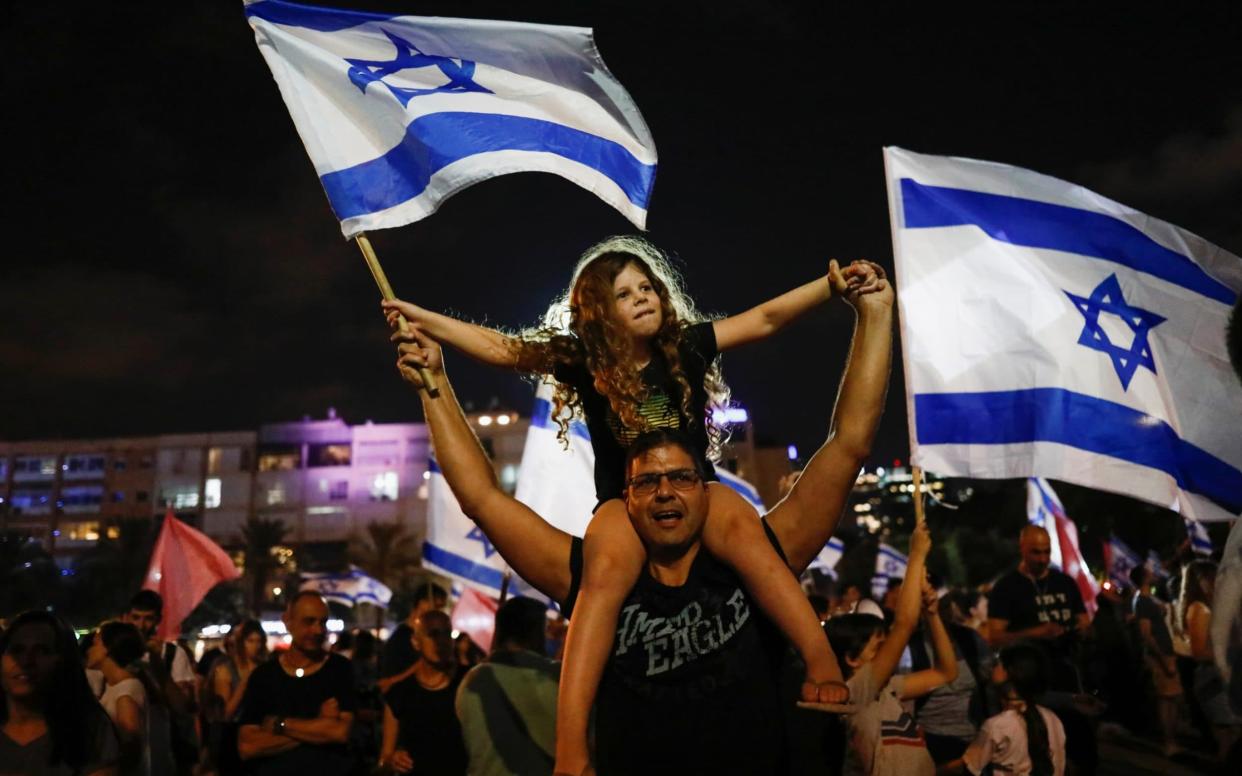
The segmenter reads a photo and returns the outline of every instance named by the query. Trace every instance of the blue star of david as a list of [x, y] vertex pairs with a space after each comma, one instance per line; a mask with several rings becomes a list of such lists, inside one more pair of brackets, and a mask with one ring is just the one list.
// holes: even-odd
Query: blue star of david
[[[476, 63], [468, 60], [454, 60], [446, 57], [424, 54], [411, 44], [388, 31], [383, 31], [396, 48], [395, 58], [391, 60], [371, 60], [347, 59], [351, 66], [348, 72], [349, 80], [364, 93], [370, 84], [377, 81], [384, 84], [405, 108], [413, 97], [437, 93], [464, 93], [471, 92], [494, 93], [473, 81]], [[441, 86], [432, 88], [411, 88], [395, 86], [383, 80], [385, 76], [407, 69], [416, 69], [436, 66], [450, 80]]]
[[466, 535], [467, 539], [480, 542], [482, 545], [485, 559], [489, 558], [496, 553], [496, 549], [483, 532], [476, 526]]
[[[1157, 314], [1131, 305], [1125, 301], [1117, 276], [1113, 274], [1100, 283], [1091, 293], [1089, 299], [1064, 291], [1084, 318], [1085, 324], [1078, 340], [1078, 344], [1104, 353], [1110, 357], [1123, 389], [1127, 389], [1139, 366], [1144, 366], [1155, 375], [1156, 369], [1148, 339], [1149, 331], [1167, 319]], [[1114, 345], [1098, 321], [1101, 312], [1117, 315], [1130, 327], [1135, 335], [1129, 349]]]

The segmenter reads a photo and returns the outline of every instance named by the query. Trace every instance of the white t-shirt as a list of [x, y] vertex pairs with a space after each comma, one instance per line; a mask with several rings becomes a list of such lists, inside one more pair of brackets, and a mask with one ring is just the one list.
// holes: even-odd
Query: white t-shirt
[[145, 689], [140, 680], [133, 678], [126, 678], [114, 685], [107, 685], [99, 699], [100, 703], [108, 714], [115, 722], [117, 717], [117, 705], [120, 698], [129, 696], [139, 706], [140, 714], [144, 714], [147, 702]]
[[[973, 741], [962, 756], [968, 771], [977, 776], [991, 763], [996, 772], [1021, 776], [1029, 776], [1033, 767], [1029, 756], [1026, 725], [1022, 715], [1018, 711], [1010, 709], [986, 720]], [[1036, 706], [1046, 726], [1055, 776], [1065, 776], [1065, 733], [1062, 723], [1052, 712], [1041, 706]]]
[[[159, 657], [162, 661], [169, 644], [173, 645], [175, 649], [173, 660], [169, 673], [173, 681], [179, 684], [196, 682], [196, 676], [193, 668], [190, 663], [186, 650], [182, 649], [176, 642], [165, 641]], [[149, 662], [150, 653], [148, 652], [143, 655], [143, 662]]]

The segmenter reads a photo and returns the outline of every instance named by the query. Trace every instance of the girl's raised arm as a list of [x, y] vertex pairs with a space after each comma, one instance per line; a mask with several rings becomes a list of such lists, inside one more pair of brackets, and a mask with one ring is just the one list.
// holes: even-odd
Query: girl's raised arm
[[872, 661], [872, 671], [877, 687], [884, 687], [890, 679], [911, 636], [919, 619], [922, 599], [922, 581], [924, 577], [926, 559], [931, 547], [931, 538], [925, 522], [919, 522], [912, 533], [906, 574], [900, 590], [893, 624], [886, 638]]
[[860, 261], [841, 270], [836, 260], [830, 260], [828, 275], [805, 284], [743, 312], [714, 322], [713, 327], [719, 352], [767, 338], [817, 305], [825, 303], [835, 294], [843, 294], [854, 284], [866, 284], [872, 269]]
[[402, 300], [392, 300], [382, 302], [384, 312], [391, 325], [397, 313], [438, 342], [447, 344], [476, 360], [488, 365], [523, 372], [538, 371], [542, 365], [523, 363], [516, 339], [499, 331], [431, 311]]

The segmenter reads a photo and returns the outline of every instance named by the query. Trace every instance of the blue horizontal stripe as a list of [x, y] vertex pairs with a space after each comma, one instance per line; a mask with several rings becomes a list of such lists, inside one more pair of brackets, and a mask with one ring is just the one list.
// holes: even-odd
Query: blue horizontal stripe
[[[532, 413], [531, 426], [536, 428], [556, 430], [559, 426], [551, 419], [552, 403], [544, 398], [537, 398]], [[589, 429], [579, 420], [575, 419], [570, 422], [570, 433], [590, 441]]]
[[429, 457], [428, 462], [428, 471], [434, 474], [441, 474], [442, 472], [441, 468], [439, 467], [438, 462], [435, 457]]
[[503, 581], [503, 573], [492, 567], [476, 563], [454, 553], [427, 542], [423, 548], [423, 555], [424, 559], [452, 575], [484, 585], [497, 590], [501, 588]]
[[1234, 305], [1237, 295], [1232, 289], [1211, 277], [1192, 259], [1160, 245], [1134, 226], [1108, 214], [1020, 198], [961, 189], [924, 185], [904, 177], [901, 182], [905, 227], [910, 229], [974, 225], [994, 239], [1019, 246], [1056, 250], [1111, 261], [1148, 274], [1225, 304]]
[[1182, 490], [1204, 497], [1234, 515], [1242, 511], [1242, 471], [1183, 439], [1165, 422], [1121, 404], [1064, 389], [1042, 388], [1012, 391], [915, 395], [916, 433], [919, 444], [1005, 444], [1035, 442], [1053, 442], [1159, 470], [1173, 477]]
[[620, 144], [582, 131], [544, 120], [497, 114], [457, 112], [443, 112], [423, 116], [411, 122], [401, 143], [380, 157], [349, 168], [322, 175], [321, 181], [335, 213], [340, 220], [385, 210], [421, 195], [434, 173], [455, 162], [480, 153], [511, 150], [549, 153], [585, 165], [614, 181], [632, 203], [645, 209], [654, 183], [656, 166], [644, 164]]
[[400, 16], [396, 14], [385, 14], [320, 7], [288, 2], [281, 0], [267, 0], [245, 6], [245, 16], [250, 17], [257, 17], [280, 25], [305, 28], [325, 32], [333, 32], [374, 21], [384, 21]]

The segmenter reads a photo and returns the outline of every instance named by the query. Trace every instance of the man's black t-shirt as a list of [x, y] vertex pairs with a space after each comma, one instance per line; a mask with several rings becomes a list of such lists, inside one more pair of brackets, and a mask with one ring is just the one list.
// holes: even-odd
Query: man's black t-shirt
[[1077, 617], [1086, 611], [1080, 592], [1074, 579], [1063, 573], [1051, 568], [1043, 579], [1035, 580], [1015, 569], [1001, 577], [988, 595], [989, 617], [1007, 621], [1007, 632], [1023, 630], [1050, 622], [1062, 625], [1069, 632], [1058, 640], [1039, 640], [1053, 662], [1053, 685], [1055, 689], [1077, 690], [1077, 681], [1069, 664]]
[[[753, 603], [736, 574], [700, 547], [684, 586], [664, 586], [644, 572], [621, 606], [617, 635], [597, 694], [595, 728], [597, 770], [601, 775], [683, 773], [773, 774], [784, 770], [785, 743], [781, 707], [780, 666], [786, 648], [782, 635]], [[570, 558], [575, 588], [581, 572], [577, 552]], [[781, 552], [775, 537], [764, 523], [773, 546]], [[564, 606], [571, 612], [574, 593]]]
[[468, 760], [460, 724], [456, 715], [455, 700], [461, 677], [460, 672], [444, 689], [426, 690], [413, 675], [392, 686], [384, 698], [399, 724], [398, 746], [407, 751], [413, 760], [412, 776], [454, 776], [466, 774]]
[[[704, 322], [685, 327], [679, 351], [682, 368], [691, 389], [690, 418], [683, 418], [680, 407], [680, 391], [662, 354], [656, 352], [640, 376], [648, 391], [648, 396], [639, 408], [639, 413], [651, 427], [679, 429], [689, 437], [703, 463], [703, 468], [714, 481], [714, 469], [706, 457], [708, 442], [705, 417], [707, 398], [704, 382], [706, 374], [718, 352], [712, 322]], [[642, 431], [623, 427], [607, 399], [594, 389], [594, 380], [585, 363], [557, 365], [553, 372], [554, 379], [572, 387], [581, 399], [595, 457], [595, 479], [597, 498], [601, 501], [620, 497], [624, 488], [625, 450]]]
[[415, 663], [419, 657], [418, 651], [414, 648], [412, 640], [413, 632], [411, 627], [403, 622], [395, 628], [384, 646], [382, 657], [381, 676], [386, 677], [394, 676], [403, 672]]
[[[302, 677], [290, 676], [281, 666], [277, 657], [255, 668], [249, 679], [240, 714], [240, 725], [260, 725], [268, 715], [302, 719], [318, 718], [321, 706], [330, 698], [335, 698], [341, 712], [357, 712], [357, 700], [350, 660], [336, 654], [329, 654], [325, 663], [319, 670]], [[275, 755], [255, 758], [250, 761], [251, 772], [260, 776], [304, 776], [308, 774], [348, 774], [355, 765], [355, 759], [343, 744], [329, 744], [317, 745], [302, 743], [291, 750]]]

